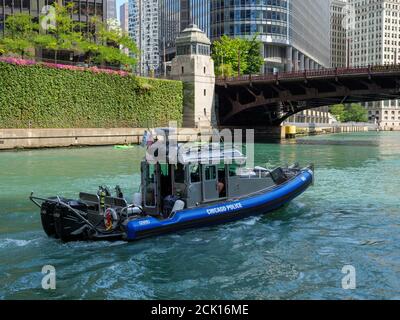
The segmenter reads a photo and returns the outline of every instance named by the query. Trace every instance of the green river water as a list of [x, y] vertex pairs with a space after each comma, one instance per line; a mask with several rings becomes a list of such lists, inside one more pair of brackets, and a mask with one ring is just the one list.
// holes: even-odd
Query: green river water
[[[400, 133], [377, 133], [373, 132], [303, 138], [295, 144], [256, 144], [256, 164], [274, 166], [298, 161], [303, 165], [313, 162], [316, 168], [315, 185], [287, 206], [271, 214], [222, 225], [151, 238], [132, 243], [116, 242], [91, 242], [64, 243], [48, 238], [42, 231], [38, 209], [27, 200], [30, 192], [45, 196], [58, 194], [74, 198], [80, 190], [95, 192], [100, 184], [112, 186], [119, 184], [128, 195], [138, 190], [140, 180], [139, 163], [144, 152], [139, 146], [129, 150], [116, 150], [111, 147], [36, 150], [0, 153], [0, 299], [264, 299], [400, 299]], [[43, 265], [53, 265], [56, 269], [56, 290], [44, 290], [41, 286]], [[342, 289], [343, 265], [353, 265], [356, 272], [356, 289], [348, 290]]]

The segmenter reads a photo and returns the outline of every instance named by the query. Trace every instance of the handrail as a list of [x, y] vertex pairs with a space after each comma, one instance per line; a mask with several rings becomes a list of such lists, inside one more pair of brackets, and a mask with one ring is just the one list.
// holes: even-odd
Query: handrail
[[216, 77], [216, 82], [224, 83], [235, 82], [246, 82], [265, 81], [269, 81], [289, 79], [293, 79], [297, 78], [302, 79], [310, 77], [333, 76], [343, 75], [364, 74], [372, 74], [384, 72], [392, 72], [396, 71], [400, 72], [400, 64], [393, 65], [372, 65], [360, 67], [346, 68], [332, 68], [317, 70], [307, 70], [288, 72], [278, 72], [273, 74], [255, 75], [243, 75], [235, 77]]

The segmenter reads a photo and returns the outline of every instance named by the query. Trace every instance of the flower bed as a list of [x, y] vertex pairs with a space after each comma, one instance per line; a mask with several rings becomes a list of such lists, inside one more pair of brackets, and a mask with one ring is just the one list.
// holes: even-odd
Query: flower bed
[[131, 74], [127, 72], [120, 70], [116, 70], [94, 67], [83, 67], [79, 66], [69, 65], [58, 63], [38, 62], [34, 60], [23, 59], [11, 57], [0, 57], [0, 62], [10, 63], [10, 64], [22, 66], [31, 65], [42, 65], [46, 67], [58, 69], [70, 70], [79, 71], [89, 71], [95, 73], [101, 73], [114, 74], [122, 76], [127, 76]]

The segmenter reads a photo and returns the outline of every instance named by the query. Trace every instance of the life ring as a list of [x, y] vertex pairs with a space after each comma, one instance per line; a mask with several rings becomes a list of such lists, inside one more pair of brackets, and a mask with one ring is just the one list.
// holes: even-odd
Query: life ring
[[113, 230], [115, 229], [117, 225], [119, 220], [117, 212], [112, 208], [107, 208], [104, 214], [104, 224], [107, 232], [108, 231]]

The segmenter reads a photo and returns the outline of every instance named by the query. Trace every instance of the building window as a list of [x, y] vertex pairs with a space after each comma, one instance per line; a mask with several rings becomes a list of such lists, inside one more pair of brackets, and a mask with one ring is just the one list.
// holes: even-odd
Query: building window
[[184, 74], [184, 67], [182, 65], [181, 69], [181, 73]]
[[206, 89], [204, 89], [204, 96], [206, 96]]

